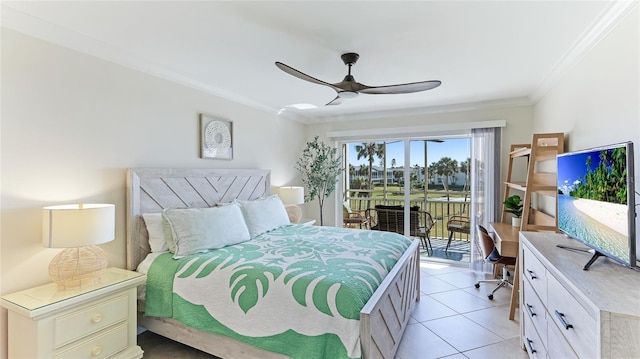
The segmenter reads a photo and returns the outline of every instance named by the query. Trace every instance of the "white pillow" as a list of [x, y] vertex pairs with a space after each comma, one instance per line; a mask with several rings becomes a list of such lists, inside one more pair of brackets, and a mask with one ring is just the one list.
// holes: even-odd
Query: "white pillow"
[[239, 205], [230, 205], [221, 207], [203, 208], [173, 209], [165, 209], [162, 214], [169, 226], [175, 245], [174, 258], [180, 258], [192, 254], [243, 242], [249, 240], [250, 236], [241, 211]]
[[250, 234], [252, 238], [263, 233], [279, 228], [285, 225], [289, 225], [290, 221], [284, 205], [277, 194], [271, 196], [251, 201], [235, 200], [241, 206], [243, 215]]
[[162, 213], [144, 213], [142, 215], [147, 229], [149, 240], [149, 244], [152, 252], [161, 252], [168, 251], [163, 224]]

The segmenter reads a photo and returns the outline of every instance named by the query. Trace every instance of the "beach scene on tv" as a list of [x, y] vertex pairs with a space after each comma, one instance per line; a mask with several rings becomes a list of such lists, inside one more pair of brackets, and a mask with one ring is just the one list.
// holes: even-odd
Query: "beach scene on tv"
[[627, 198], [626, 147], [596, 150], [588, 152], [575, 153], [558, 157], [558, 228], [569, 235], [620, 259], [625, 262], [629, 262], [628, 213]]

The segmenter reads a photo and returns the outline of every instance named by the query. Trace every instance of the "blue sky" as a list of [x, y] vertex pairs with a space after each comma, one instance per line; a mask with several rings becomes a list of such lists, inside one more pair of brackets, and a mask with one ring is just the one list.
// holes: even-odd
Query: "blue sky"
[[592, 171], [598, 167], [600, 162], [599, 156], [600, 150], [580, 153], [575, 153], [558, 157], [558, 188], [562, 189], [564, 194], [568, 194], [579, 180], [584, 178], [587, 173], [587, 168], [586, 163], [587, 157], [591, 156], [591, 163], [590, 167]]
[[[427, 150], [428, 164], [436, 162], [443, 157], [449, 157], [456, 160], [460, 163], [470, 157], [470, 138], [455, 138], [453, 139], [447, 139], [440, 143], [429, 141], [427, 142], [428, 146]], [[395, 158], [397, 167], [404, 165], [404, 141], [387, 142], [387, 167], [391, 167], [391, 161]], [[411, 142], [411, 155], [410, 166], [417, 164], [424, 165], [424, 140], [415, 140]], [[354, 165], [361, 165], [359, 164], [369, 165], [366, 158], [357, 159], [357, 153], [355, 150], [355, 145], [361, 145], [362, 141], [349, 144], [349, 162]], [[374, 166], [379, 166], [381, 160], [376, 158], [374, 162]]]

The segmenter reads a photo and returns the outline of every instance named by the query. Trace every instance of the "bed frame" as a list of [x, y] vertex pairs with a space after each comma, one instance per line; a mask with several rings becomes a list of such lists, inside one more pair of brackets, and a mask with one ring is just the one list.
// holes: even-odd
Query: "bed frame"
[[[127, 269], [134, 270], [150, 251], [147, 231], [142, 217], [143, 213], [161, 212], [164, 208], [175, 207], [183, 208], [188, 207], [199, 208], [210, 207], [219, 202], [229, 202], [234, 199], [253, 200], [271, 193], [270, 170], [250, 169], [246, 170], [146, 168], [133, 168], [128, 170], [127, 179]], [[419, 266], [420, 260], [419, 241], [413, 241], [410, 247], [403, 255], [361, 311], [360, 316], [360, 336], [363, 358], [369, 359], [378, 358], [393, 359], [416, 302], [420, 299], [419, 277], [420, 271]], [[190, 328], [172, 319], [148, 317], [139, 312], [138, 325], [158, 334], [222, 358], [288, 358], [282, 354], [269, 352], [237, 341], [230, 338]]]

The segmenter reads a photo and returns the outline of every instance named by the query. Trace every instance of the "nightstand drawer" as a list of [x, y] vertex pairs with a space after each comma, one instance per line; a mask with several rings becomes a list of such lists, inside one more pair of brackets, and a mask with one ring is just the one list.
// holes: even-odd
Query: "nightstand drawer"
[[67, 344], [82, 337], [89, 335], [121, 321], [125, 320], [128, 316], [128, 295], [124, 294], [110, 299], [97, 304], [88, 306], [71, 312], [56, 319], [54, 328], [55, 346], [57, 348]]
[[128, 339], [128, 328], [126, 322], [113, 328], [88, 339], [72, 345], [67, 349], [56, 352], [55, 358], [58, 359], [97, 358], [107, 358], [125, 349], [129, 346]]

